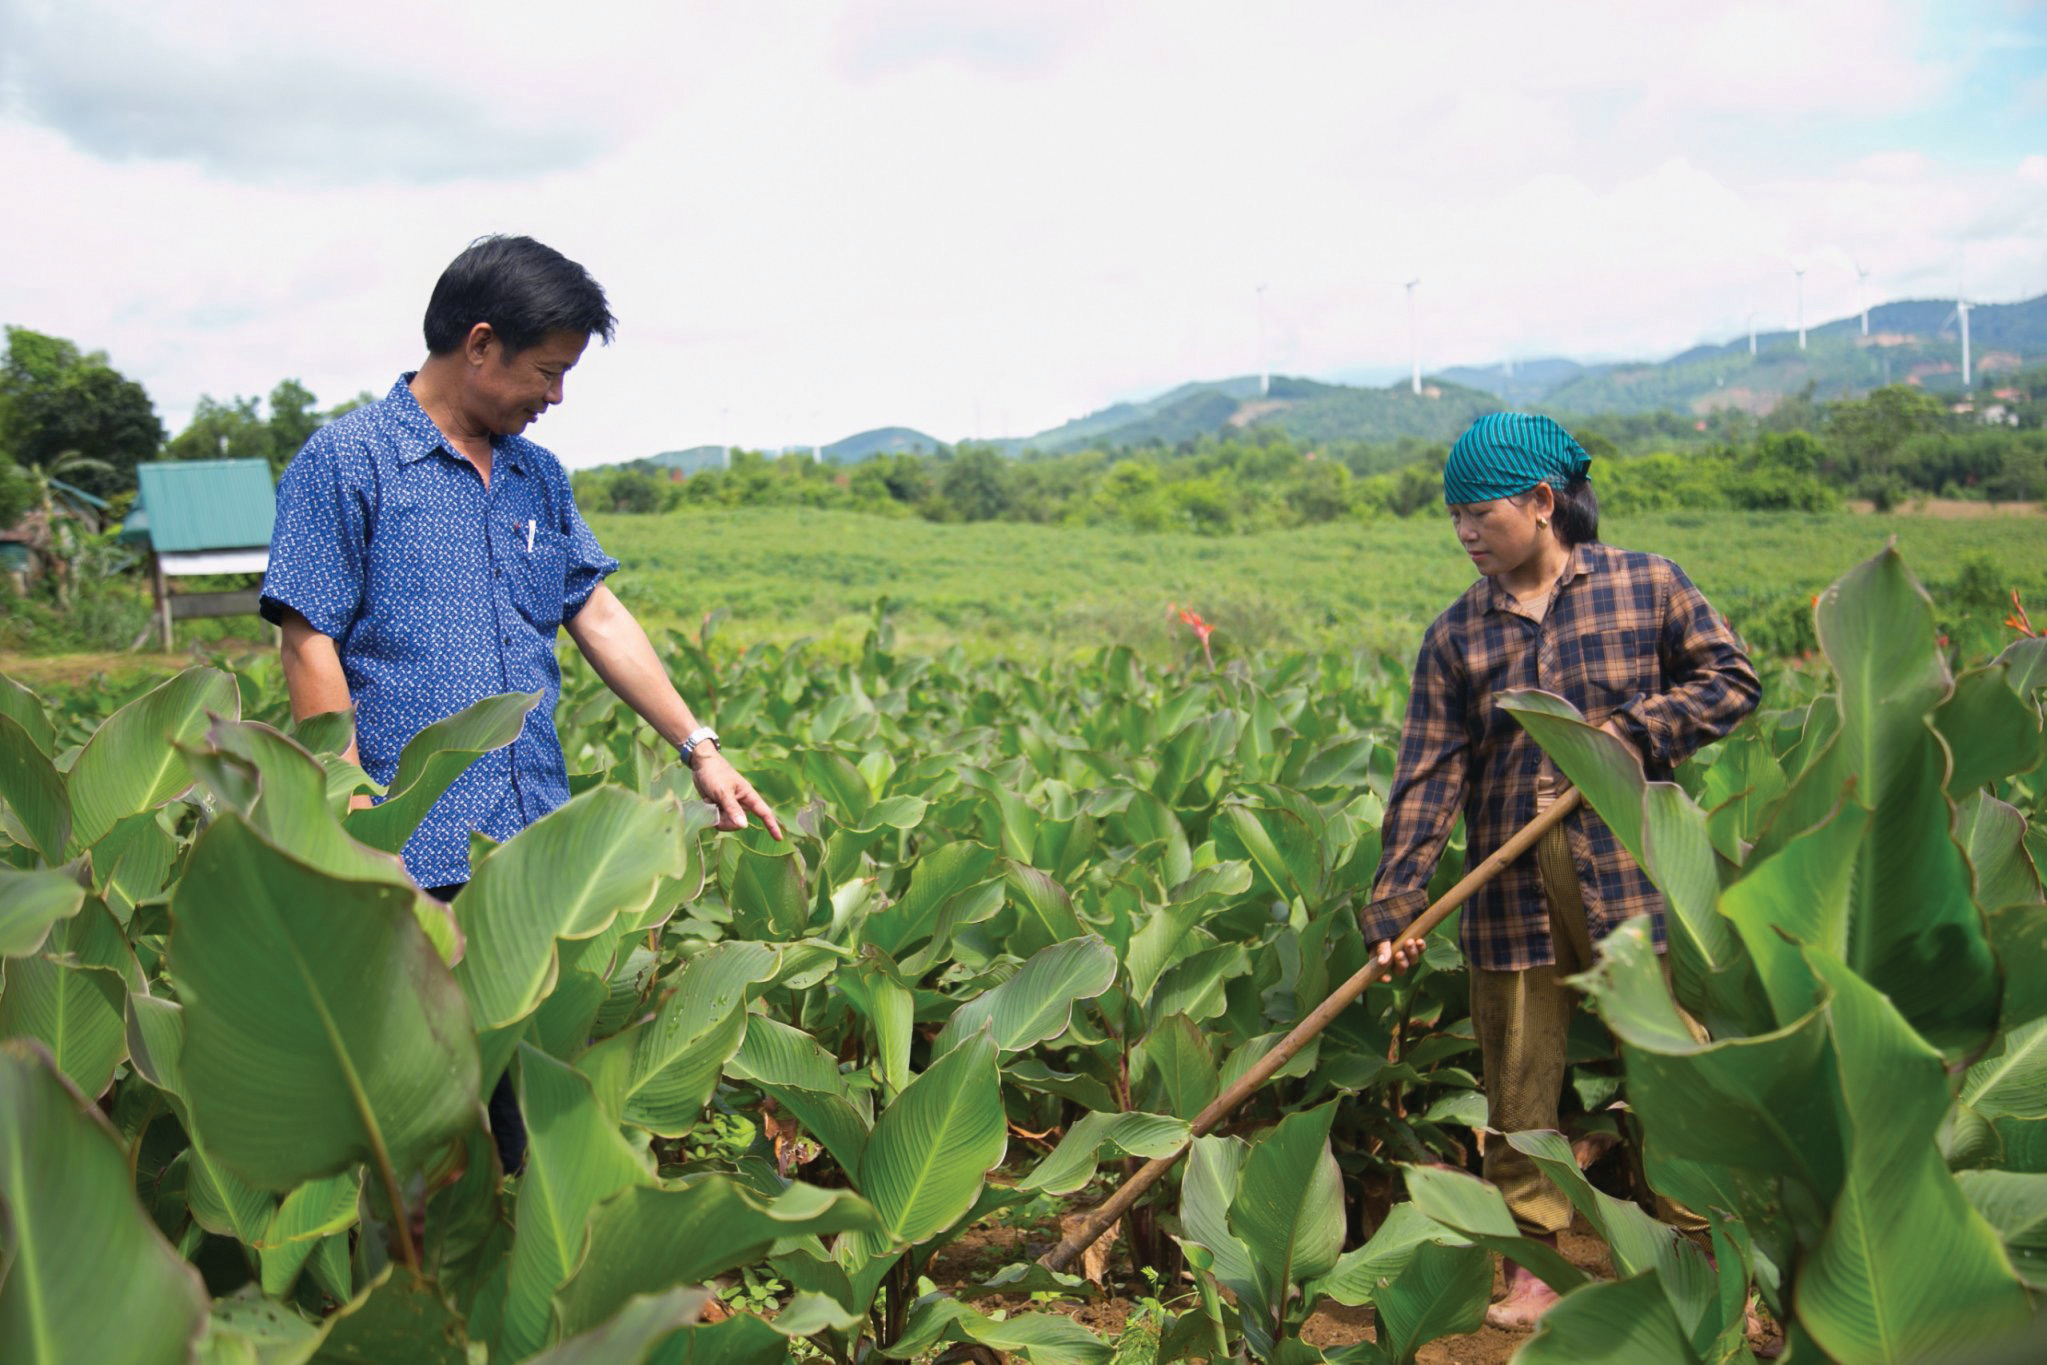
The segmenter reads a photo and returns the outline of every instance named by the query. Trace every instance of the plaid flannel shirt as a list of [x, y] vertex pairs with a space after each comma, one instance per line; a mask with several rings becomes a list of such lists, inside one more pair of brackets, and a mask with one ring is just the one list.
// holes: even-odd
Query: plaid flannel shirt
[[[1426, 889], [1460, 809], [1466, 819], [1468, 867], [1490, 855], [1536, 815], [1538, 778], [1556, 770], [1527, 732], [1493, 700], [1508, 689], [1537, 688], [1565, 697], [1595, 726], [1613, 718], [1641, 752], [1650, 780], [1668, 779], [1673, 767], [1701, 745], [1729, 733], [1758, 702], [1759, 680], [1732, 631], [1676, 564], [1657, 556], [1590, 543], [1577, 546], [1541, 623], [1516, 611], [1512, 598], [1491, 579], [1481, 579], [1430, 625], [1415, 668], [1397, 767], [1381, 832], [1383, 854], [1361, 924], [1367, 943], [1390, 939], [1427, 906]], [[1466, 903], [1460, 940], [1470, 965], [1488, 970], [1519, 970], [1554, 964], [1545, 897], [1532, 853], [1519, 859]], [[1634, 915], [1651, 914], [1658, 948], [1664, 946], [1663, 899], [1597, 814], [1583, 807], [1565, 822], [1594, 942]]]

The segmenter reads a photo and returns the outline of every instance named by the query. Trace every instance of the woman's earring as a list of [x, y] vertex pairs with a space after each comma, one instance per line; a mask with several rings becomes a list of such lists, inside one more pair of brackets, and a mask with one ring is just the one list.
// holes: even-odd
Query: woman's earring
[[1538, 529], [1546, 529], [1549, 524], [1548, 518], [1538, 517], [1537, 522]]

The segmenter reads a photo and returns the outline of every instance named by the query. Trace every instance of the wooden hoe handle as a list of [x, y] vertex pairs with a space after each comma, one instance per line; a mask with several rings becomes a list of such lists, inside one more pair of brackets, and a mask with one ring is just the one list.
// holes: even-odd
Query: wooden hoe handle
[[[1112, 1227], [1149, 1187], [1163, 1177], [1190, 1147], [1192, 1138], [1206, 1134], [1282, 1068], [1385, 972], [1375, 956], [1306, 1016], [1282, 1040], [1192, 1120], [1189, 1143], [1142, 1166], [1056, 1246], [1039, 1258], [1039, 1264], [1054, 1271], [1063, 1270]], [[1536, 844], [1548, 832], [1582, 804], [1582, 794], [1572, 787], [1418, 916], [1394, 941], [1426, 937], [1462, 904]]]

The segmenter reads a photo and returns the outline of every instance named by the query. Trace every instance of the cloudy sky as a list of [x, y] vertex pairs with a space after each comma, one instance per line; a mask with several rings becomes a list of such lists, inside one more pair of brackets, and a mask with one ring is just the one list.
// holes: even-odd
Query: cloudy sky
[[608, 289], [622, 329], [571, 376], [568, 403], [532, 433], [578, 466], [707, 442], [806, 443], [900, 422], [948, 439], [1034, 431], [1124, 397], [1257, 369], [1261, 283], [1271, 368], [1320, 378], [1386, 377], [1408, 359], [1403, 281], [1417, 276], [1425, 366], [1542, 356], [1650, 357], [1792, 320], [1798, 264], [1812, 321], [1854, 311], [1859, 263], [1875, 297], [2025, 298], [2047, 291], [2047, 8], [2037, 0], [1405, 3], [1178, 0], [691, 0], [684, 3], [160, 3], [0, 0], [1, 320], [71, 337], [145, 383], [174, 431], [200, 396], [260, 393], [294, 375], [329, 402], [389, 382], [420, 359], [419, 316], [438, 269], [475, 235], [530, 232], [584, 263]]

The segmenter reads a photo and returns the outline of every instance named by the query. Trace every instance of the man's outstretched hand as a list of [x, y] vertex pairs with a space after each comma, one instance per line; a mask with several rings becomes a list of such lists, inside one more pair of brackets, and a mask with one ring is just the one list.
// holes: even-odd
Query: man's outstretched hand
[[764, 800], [717, 749], [707, 746], [693, 765], [693, 779], [699, 794], [719, 812], [715, 829], [727, 832], [742, 830], [748, 826], [747, 812], [751, 812], [759, 818], [774, 839], [783, 839], [783, 831], [777, 819]]

